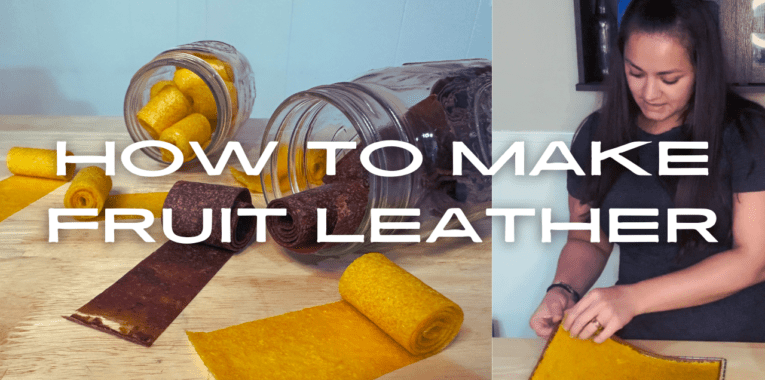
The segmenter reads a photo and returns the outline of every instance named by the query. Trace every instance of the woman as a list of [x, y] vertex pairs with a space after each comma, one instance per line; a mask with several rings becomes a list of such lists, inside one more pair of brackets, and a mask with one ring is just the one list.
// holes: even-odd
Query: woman
[[[610, 158], [602, 162], [602, 175], [578, 177], [569, 171], [568, 185], [571, 222], [587, 222], [591, 208], [600, 208], [601, 242], [591, 244], [589, 231], [571, 231], [560, 256], [554, 281], [529, 323], [539, 336], [548, 338], [559, 321], [572, 336], [602, 342], [617, 332], [621, 338], [644, 339], [765, 342], [765, 231], [765, 147], [760, 140], [765, 122], [765, 109], [730, 92], [725, 81], [720, 34], [716, 20], [702, 0], [633, 0], [623, 15], [618, 36], [618, 54], [613, 55], [603, 107], [584, 121], [572, 142], [572, 153], [582, 167], [589, 168], [591, 141], [602, 141], [601, 152], [634, 141], [651, 142], [622, 155], [652, 175], [639, 177]], [[658, 222], [658, 230], [619, 230], [620, 235], [659, 234], [658, 243], [620, 243], [620, 267], [616, 286], [594, 289], [578, 300], [598, 279], [614, 246], [608, 239], [609, 210], [613, 208], [658, 208], [659, 216], [621, 217], [618, 222]], [[671, 151], [675, 154], [708, 155], [708, 163], [687, 165], [709, 168], [709, 176], [658, 176], [658, 141], [707, 141], [707, 151]], [[683, 231], [675, 244], [667, 241], [667, 212], [668, 208], [701, 208], [714, 210], [718, 221], [710, 231], [718, 243], [710, 243], [695, 231]]]

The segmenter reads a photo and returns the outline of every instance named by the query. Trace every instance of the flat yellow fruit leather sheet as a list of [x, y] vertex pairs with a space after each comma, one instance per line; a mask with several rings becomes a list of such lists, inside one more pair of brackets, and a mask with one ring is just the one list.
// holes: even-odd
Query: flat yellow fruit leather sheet
[[33, 203], [66, 183], [65, 181], [50, 179], [29, 177], [14, 175], [0, 181], [0, 222]]
[[[146, 209], [152, 212], [154, 218], [161, 218], [162, 214], [162, 208], [165, 200], [168, 194], [167, 192], [153, 192], [149, 193], [119, 194], [111, 194], [105, 201], [104, 208], [111, 209], [136, 208]], [[141, 218], [139, 215], [116, 215], [114, 219], [132, 219]], [[103, 220], [104, 216], [103, 212], [93, 220]]]
[[463, 313], [459, 306], [395, 264], [380, 253], [369, 253], [355, 260], [346, 270], [340, 280], [341, 301], [237, 325], [211, 332], [187, 332], [189, 338], [200, 357], [216, 379], [374, 379], [387, 373], [435, 354], [451, 342], [459, 330], [463, 320]]
[[640, 350], [624, 342], [610, 339], [600, 344], [587, 340], [571, 338], [569, 333], [560, 326], [545, 350], [530, 380], [573, 380], [577, 379], [598, 380], [610, 380], [614, 379], [627, 380], [719, 380], [723, 371], [723, 359], [709, 358], [701, 358], [697, 359], [663, 356]]
[[6, 159], [6, 163], [12, 176], [0, 181], [0, 222], [33, 203], [64, 184], [71, 178], [75, 168], [73, 164], [67, 164], [67, 174], [63, 176], [56, 176], [56, 151], [43, 149], [14, 147], [9, 150]]

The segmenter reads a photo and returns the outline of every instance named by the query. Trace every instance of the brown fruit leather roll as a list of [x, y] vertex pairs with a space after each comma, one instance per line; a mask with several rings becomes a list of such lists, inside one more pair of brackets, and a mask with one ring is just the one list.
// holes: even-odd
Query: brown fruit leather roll
[[267, 208], [283, 208], [287, 210], [287, 215], [279, 217], [269, 216], [266, 220], [268, 230], [275, 242], [284, 247], [300, 253], [312, 253], [338, 243], [317, 243], [317, 208], [327, 209], [327, 234], [341, 235], [354, 234], [365, 214], [368, 201], [368, 188], [363, 180], [355, 180], [334, 182], [269, 202]]
[[[212, 278], [234, 253], [246, 247], [255, 232], [254, 216], [237, 217], [237, 208], [253, 208], [248, 189], [209, 184], [179, 181], [170, 190], [163, 207], [172, 209], [172, 231], [179, 236], [190, 237], [197, 236], [202, 232], [204, 208], [212, 208], [213, 215], [211, 236], [202, 243], [184, 244], [168, 241], [109, 287], [66, 319], [116, 336], [141, 345], [150, 346]], [[221, 233], [221, 208], [231, 208], [231, 243], [223, 243]]]
[[[249, 191], [244, 188], [184, 181], [178, 181], [168, 194], [163, 207], [172, 209], [172, 229], [177, 236], [190, 237], [197, 236], [202, 232], [203, 226], [202, 210], [206, 208], [212, 209], [213, 213], [211, 235], [202, 243], [234, 251], [242, 250], [250, 241], [255, 231], [254, 217], [249, 216], [241, 218], [237, 216], [236, 209], [243, 208], [253, 208]], [[231, 242], [227, 243], [222, 242], [221, 213], [221, 208], [231, 208]]]
[[325, 175], [323, 179], [324, 185], [271, 201], [267, 208], [285, 208], [288, 215], [279, 217], [270, 216], [266, 218], [266, 227], [272, 238], [276, 243], [295, 252], [309, 254], [340, 243], [317, 243], [317, 208], [327, 208], [327, 234], [342, 235], [353, 234], [357, 229], [366, 212], [369, 192], [368, 173], [360, 161], [360, 146], [355, 149], [348, 153], [337, 162], [335, 175]]
[[322, 182], [325, 184], [340, 182], [351, 180], [363, 180], [366, 187], [367, 185], [369, 173], [362, 165], [360, 159], [360, 153], [364, 146], [360, 146], [343, 156], [336, 164], [336, 175], [326, 175], [322, 178]]

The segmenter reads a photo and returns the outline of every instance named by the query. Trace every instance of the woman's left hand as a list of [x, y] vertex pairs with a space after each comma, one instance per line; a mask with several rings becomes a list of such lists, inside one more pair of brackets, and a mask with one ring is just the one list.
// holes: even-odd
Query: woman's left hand
[[574, 306], [568, 310], [563, 321], [563, 327], [574, 337], [588, 339], [594, 336], [595, 343], [602, 343], [628, 323], [634, 316], [638, 314], [634, 297], [629, 286], [618, 285], [610, 287], [593, 289], [587, 294]]

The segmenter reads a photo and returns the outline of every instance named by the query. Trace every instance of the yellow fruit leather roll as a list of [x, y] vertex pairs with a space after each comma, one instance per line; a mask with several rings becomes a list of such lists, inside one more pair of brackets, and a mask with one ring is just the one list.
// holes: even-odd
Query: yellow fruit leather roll
[[193, 87], [185, 93], [193, 99], [193, 104], [192, 108], [193, 112], [202, 114], [210, 120], [211, 124], [216, 124], [217, 116], [217, 104], [214, 96], [211, 90], [205, 85], [203, 86]]
[[[213, 132], [217, 124], [217, 105], [212, 91], [207, 85], [204, 80], [191, 70], [183, 68], [177, 68], [173, 77], [173, 81], [177, 87], [183, 94], [192, 99], [192, 110], [196, 113], [200, 113], [209, 119]], [[238, 110], [238, 97], [236, 88], [231, 80], [229, 80], [225, 70], [213, 64], [213, 61], [209, 61], [216, 69], [223, 79], [230, 96], [232, 105], [232, 117], [235, 117]]]
[[[107, 176], [102, 168], [95, 166], [89, 166], [79, 171], [70, 185], [64, 197], [64, 206], [67, 208], [94, 208], [98, 209], [100, 214], [104, 207], [107, 198], [112, 187], [112, 182], [111, 178]], [[96, 217], [79, 216], [75, 219], [82, 220], [92, 219]]]
[[339, 283], [339, 291], [343, 299], [351, 304], [412, 354], [423, 355], [440, 351], [455, 338], [463, 322], [463, 311], [459, 306], [397, 265], [380, 253], [369, 253], [357, 259], [344, 271]]
[[[455, 337], [461, 326], [463, 315], [460, 307], [378, 253], [369, 253], [357, 259], [347, 268], [340, 281], [341, 301], [237, 325], [211, 332], [187, 332], [189, 339], [202, 360], [216, 379], [373, 379], [437, 353]], [[404, 345], [398, 343], [396, 337], [403, 337]], [[376, 324], [375, 319], [382, 322], [385, 328]], [[410, 352], [412, 347], [417, 354]]]
[[199, 86], [207, 87], [203, 79], [191, 70], [184, 68], [176, 68], [173, 77], [173, 81], [183, 94], [188, 94], [189, 90], [195, 87], [201, 87]]
[[202, 114], [210, 120], [217, 120], [217, 105], [212, 92], [202, 78], [192, 71], [184, 68], [180, 68], [175, 71], [173, 79], [178, 89], [185, 95], [193, 99], [192, 106], [193, 112]]
[[[72, 163], [66, 165], [66, 175], [62, 176], [56, 175], [56, 150], [18, 147], [12, 147], [6, 157], [6, 164], [12, 176], [0, 181], [0, 221], [4, 220], [38, 200], [64, 184], [72, 177], [76, 165]], [[68, 157], [72, 155], [71, 151], [67, 153]]]
[[167, 86], [175, 86], [175, 83], [171, 80], [161, 80], [163, 81], [159, 81], [150, 87], [150, 98], [152, 98], [156, 97], [159, 92]]
[[[96, 217], [78, 216], [73, 218], [80, 220], [104, 220], [104, 209], [134, 208], [146, 209], [152, 212], [155, 218], [161, 217], [162, 207], [168, 192], [160, 192], [129, 194], [110, 194], [112, 187], [112, 181], [101, 167], [91, 166], [79, 171], [73, 180], [64, 197], [64, 206], [68, 208], [95, 208], [100, 211]], [[116, 215], [114, 219], [134, 219], [143, 217], [136, 215]]]
[[[71, 180], [75, 169], [75, 163], [70, 163], [66, 164], [66, 174], [62, 176], [56, 174], [57, 170], [57, 151], [45, 149], [17, 147], [13, 147], [8, 152], [6, 161], [9, 171], [15, 175], [53, 179], [65, 181]], [[67, 151], [65, 155], [72, 156], [71, 152]]]
[[[184, 162], [193, 159], [196, 155], [191, 147], [190, 142], [194, 141], [198, 142], [203, 149], [209, 144], [211, 137], [211, 127], [209, 121], [204, 115], [197, 113], [192, 113], [163, 131], [160, 136], [160, 140], [177, 146], [183, 154], [184, 158]], [[173, 158], [172, 154], [164, 149], [160, 149], [163, 161], [172, 162]]]
[[164, 130], [185, 117], [192, 112], [192, 105], [184, 94], [178, 87], [166, 85], [157, 94], [148, 101], [136, 115], [139, 122], [148, 132], [152, 138], [157, 139]]
[[227, 63], [218, 59], [213, 55], [201, 53], [192, 53], [192, 54], [202, 59], [212, 66], [216, 71], [224, 80], [228, 81], [232, 81], [234, 78], [233, 68]]

